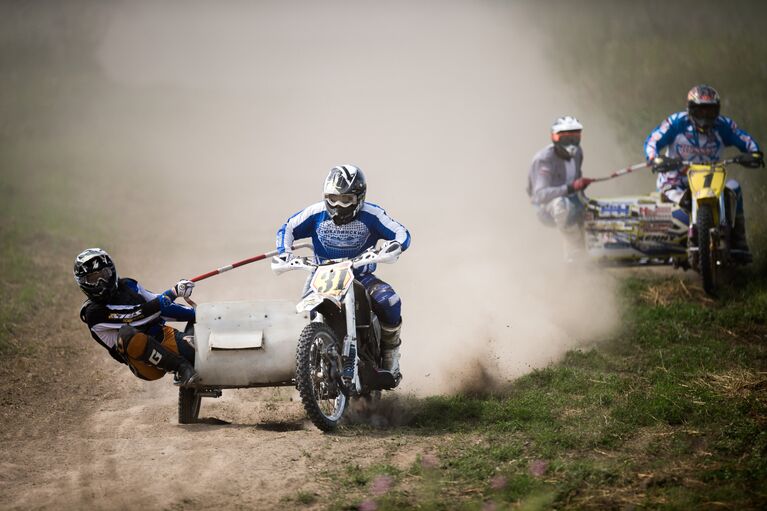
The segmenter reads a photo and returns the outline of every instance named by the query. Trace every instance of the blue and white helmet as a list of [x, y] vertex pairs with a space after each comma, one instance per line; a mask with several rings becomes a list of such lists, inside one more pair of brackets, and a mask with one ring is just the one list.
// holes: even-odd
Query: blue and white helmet
[[323, 193], [326, 210], [337, 225], [344, 224], [352, 221], [363, 207], [366, 193], [366, 182], [363, 172], [357, 167], [353, 165], [340, 165], [332, 168], [325, 180]]
[[115, 265], [107, 252], [99, 248], [89, 248], [82, 252], [75, 258], [73, 272], [75, 280], [81, 289], [91, 300], [100, 301], [107, 299], [117, 289], [118, 283], [118, 277]]

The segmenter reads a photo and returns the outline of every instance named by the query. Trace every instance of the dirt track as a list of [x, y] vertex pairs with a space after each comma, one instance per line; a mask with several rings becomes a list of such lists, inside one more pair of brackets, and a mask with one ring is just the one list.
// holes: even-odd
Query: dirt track
[[[86, 366], [85, 374], [75, 374], [58, 367], [51, 386], [26, 385], [25, 397], [14, 400], [17, 414], [5, 416], [0, 442], [3, 458], [0, 468], [0, 508], [9, 509], [283, 509], [293, 507], [298, 492], [316, 493], [317, 501], [326, 504], [337, 487], [326, 475], [343, 464], [362, 465], [385, 462], [407, 469], [430, 441], [394, 433], [324, 435], [306, 421], [300, 404], [291, 400], [293, 389], [226, 391], [219, 400], [203, 400], [202, 416], [227, 420], [230, 424], [201, 424], [181, 426], [176, 423], [176, 388], [167, 381], [153, 384], [142, 382], [100, 359], [97, 351]], [[42, 378], [38, 371], [32, 367], [29, 372], [19, 374], [20, 380]]]

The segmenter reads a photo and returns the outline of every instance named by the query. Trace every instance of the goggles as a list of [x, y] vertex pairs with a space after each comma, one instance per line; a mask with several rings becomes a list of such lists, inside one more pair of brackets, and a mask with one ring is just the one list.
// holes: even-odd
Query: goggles
[[87, 274], [81, 277], [81, 281], [89, 285], [96, 285], [103, 281], [103, 283], [108, 283], [112, 276], [112, 271], [109, 267], [105, 267], [101, 269]]
[[330, 206], [337, 207], [348, 207], [356, 205], [358, 201], [356, 195], [352, 194], [326, 194], [325, 199]]
[[552, 133], [552, 141], [566, 146], [571, 145], [579, 146], [581, 139], [581, 131], [562, 131], [564, 132]]
[[714, 121], [719, 115], [720, 110], [719, 105], [712, 104], [708, 105], [694, 105], [690, 106], [689, 111], [691, 116], [697, 119], [701, 119], [710, 121]]

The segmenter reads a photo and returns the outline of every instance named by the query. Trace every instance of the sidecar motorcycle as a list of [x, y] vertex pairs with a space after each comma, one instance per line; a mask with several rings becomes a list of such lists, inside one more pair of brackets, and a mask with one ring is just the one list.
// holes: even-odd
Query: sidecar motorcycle
[[195, 365], [199, 378], [194, 385], [179, 388], [178, 420], [181, 425], [197, 422], [202, 397], [221, 397], [222, 389], [237, 388], [296, 386], [309, 419], [322, 431], [331, 431], [336, 428], [352, 398], [369, 397], [381, 391], [396, 388], [401, 376], [381, 369], [380, 327], [366, 290], [354, 277], [353, 269], [369, 265], [396, 262], [401, 252], [401, 245], [390, 241], [378, 250], [372, 249], [355, 258], [318, 263], [308, 257], [274, 258], [271, 267], [278, 274], [294, 270], [303, 270], [311, 273], [309, 292], [296, 306], [286, 301], [255, 301], [199, 304], [192, 342], [196, 348]]
[[586, 198], [583, 229], [587, 259], [594, 262], [618, 265], [669, 265], [686, 270], [692, 268], [701, 275], [704, 290], [711, 295], [715, 295], [725, 269], [746, 262], [743, 258], [733, 258], [730, 241], [734, 221], [735, 201], [725, 186], [727, 165], [739, 162], [738, 158], [701, 164], [684, 162], [690, 187], [679, 204], [668, 202], [657, 192], [644, 196], [603, 199]]

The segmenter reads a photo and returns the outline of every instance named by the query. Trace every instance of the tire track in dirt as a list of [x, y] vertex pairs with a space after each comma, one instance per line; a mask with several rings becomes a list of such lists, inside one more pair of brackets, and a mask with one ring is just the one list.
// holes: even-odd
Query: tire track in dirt
[[308, 423], [292, 389], [270, 390], [229, 390], [218, 400], [204, 399], [200, 416], [221, 418], [231, 423], [219, 425], [206, 424], [178, 425], [176, 421], [177, 390], [168, 379], [152, 383], [139, 381], [126, 372], [97, 369], [104, 362], [98, 352], [88, 357], [86, 367], [97, 368], [82, 374], [69, 373], [55, 384], [59, 390], [54, 409], [41, 408], [17, 420], [14, 428], [4, 428], [0, 443], [5, 458], [0, 466], [0, 499], [6, 509], [247, 509], [280, 509], [288, 505], [285, 500], [302, 492], [317, 495], [316, 503], [305, 508], [319, 508], [332, 499], [335, 488], [330, 476], [345, 466], [390, 463], [405, 470], [430, 443], [428, 439], [395, 433], [360, 435], [349, 429], [337, 435], [325, 435]]

